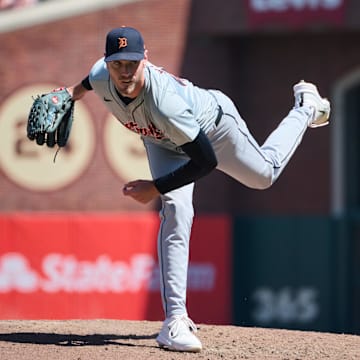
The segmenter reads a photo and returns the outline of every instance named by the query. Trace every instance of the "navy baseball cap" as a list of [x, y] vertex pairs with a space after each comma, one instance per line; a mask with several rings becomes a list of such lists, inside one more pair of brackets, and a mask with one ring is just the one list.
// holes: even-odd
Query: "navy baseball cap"
[[108, 62], [116, 60], [121, 60], [138, 61], [144, 59], [144, 42], [140, 32], [133, 28], [129, 27], [120, 27], [112, 30], [108, 33], [106, 39], [106, 43], [105, 62]]

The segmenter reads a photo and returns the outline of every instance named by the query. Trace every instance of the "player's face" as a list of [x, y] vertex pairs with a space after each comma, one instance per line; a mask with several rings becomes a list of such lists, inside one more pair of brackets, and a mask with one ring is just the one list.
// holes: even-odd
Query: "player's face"
[[112, 81], [119, 92], [123, 96], [133, 98], [137, 96], [141, 90], [144, 84], [144, 72], [145, 60], [138, 61], [118, 60], [116, 61], [107, 62], [107, 67]]

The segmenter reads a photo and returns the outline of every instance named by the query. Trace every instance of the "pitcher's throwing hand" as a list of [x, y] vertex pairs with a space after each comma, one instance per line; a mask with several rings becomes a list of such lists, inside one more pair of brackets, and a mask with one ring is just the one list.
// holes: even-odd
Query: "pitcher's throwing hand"
[[153, 181], [147, 180], [138, 180], [132, 181], [124, 185], [123, 190], [123, 195], [132, 197], [135, 200], [141, 203], [145, 204], [157, 198], [160, 194], [154, 185]]

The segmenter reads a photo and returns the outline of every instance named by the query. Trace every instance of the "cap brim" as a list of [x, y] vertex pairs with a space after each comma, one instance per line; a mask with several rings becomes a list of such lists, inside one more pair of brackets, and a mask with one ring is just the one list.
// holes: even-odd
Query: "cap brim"
[[142, 53], [128, 52], [126, 53], [116, 53], [104, 58], [105, 62], [107, 62], [119, 60], [138, 61], [144, 59], [144, 54]]

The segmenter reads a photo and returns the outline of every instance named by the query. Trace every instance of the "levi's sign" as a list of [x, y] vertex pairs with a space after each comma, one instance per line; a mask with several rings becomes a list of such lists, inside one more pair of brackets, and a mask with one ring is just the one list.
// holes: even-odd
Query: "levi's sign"
[[332, 10], [340, 8], [343, 4], [343, 0], [250, 0], [250, 5], [251, 9], [257, 12], [272, 11], [282, 12], [290, 10], [298, 11], [309, 10]]
[[328, 25], [338, 25], [342, 24], [344, 20], [345, 0], [247, 0], [247, 4], [248, 18], [250, 27], [260, 28], [266, 26], [276, 27], [285, 25], [287, 27], [305, 27], [310, 26], [312, 27]]

